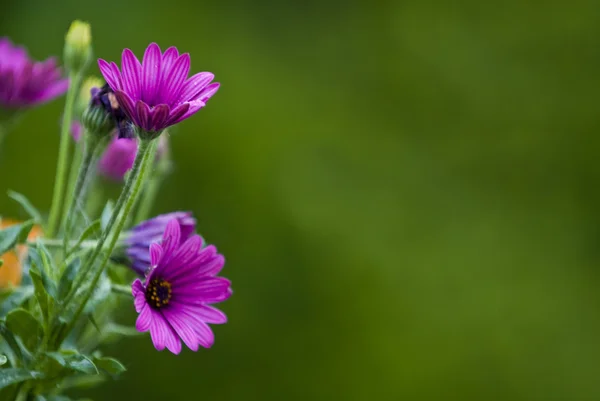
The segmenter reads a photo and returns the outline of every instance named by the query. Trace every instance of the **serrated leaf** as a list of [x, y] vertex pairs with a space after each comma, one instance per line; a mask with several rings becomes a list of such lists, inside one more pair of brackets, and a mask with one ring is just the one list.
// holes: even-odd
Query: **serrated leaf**
[[74, 258], [67, 266], [60, 279], [58, 290], [58, 297], [61, 301], [66, 297], [71, 289], [74, 280], [76, 275], [80, 268], [81, 264], [81, 258]]
[[10, 368], [8, 369], [2, 369], [0, 376], [0, 389], [4, 388], [13, 384], [22, 382], [27, 380], [34, 379], [40, 379], [45, 376], [40, 372], [32, 371], [26, 369], [18, 368]]
[[95, 234], [101, 232], [101, 220], [98, 219], [91, 223], [83, 232], [76, 243], [71, 249], [69, 253], [73, 250], [77, 249], [83, 242], [84, 241]]
[[108, 357], [102, 357], [100, 358], [94, 358], [93, 361], [97, 368], [111, 375], [117, 375], [127, 370], [124, 365], [116, 359]]
[[76, 351], [65, 350], [58, 352], [49, 352], [45, 354], [47, 355], [55, 360], [62, 366], [73, 371], [88, 374], [99, 374], [98, 370], [90, 358], [89, 358], [84, 355], [80, 354]]
[[0, 366], [1, 366], [7, 363], [8, 359], [5, 355], [1, 354], [0, 355]]
[[5, 253], [13, 248], [18, 244], [26, 242], [28, 236], [34, 224], [33, 219], [23, 223], [10, 226], [0, 231], [0, 255]]
[[42, 335], [42, 327], [35, 317], [30, 313], [24, 309], [17, 309], [8, 313], [6, 319], [6, 325], [13, 334], [20, 338], [24, 346], [31, 351], [35, 350], [38, 345]]
[[43, 220], [40, 213], [33, 205], [24, 195], [14, 191], [10, 190], [8, 192], [8, 196], [19, 203], [35, 222], [41, 224]]
[[103, 231], [105, 230], [107, 226], [113, 211], [113, 201], [109, 200], [103, 210], [101, 216], [100, 220], [101, 222], [101, 227]]

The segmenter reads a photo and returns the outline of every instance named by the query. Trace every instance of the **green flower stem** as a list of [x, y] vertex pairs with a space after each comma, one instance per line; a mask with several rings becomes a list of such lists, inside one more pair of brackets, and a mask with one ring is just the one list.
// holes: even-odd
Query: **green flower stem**
[[160, 160], [157, 167], [153, 172], [151, 179], [147, 183], [144, 189], [143, 196], [139, 205], [136, 211], [133, 223], [137, 225], [148, 218], [151, 212], [163, 181], [168, 172], [170, 163], [165, 154]]
[[131, 286], [112, 284], [111, 287], [111, 291], [116, 294], [124, 295], [130, 297], [132, 296], [132, 291]]
[[79, 91], [82, 79], [82, 73], [71, 73], [69, 77], [70, 79], [70, 84], [67, 92], [62, 124], [57, 166], [54, 189], [47, 230], [47, 235], [51, 238], [55, 236], [61, 219], [61, 215], [63, 200], [65, 189], [65, 181], [67, 173], [67, 167], [70, 138], [70, 131], [76, 95]]
[[[117, 243], [126, 221], [139, 193], [148, 169], [155, 154], [157, 140], [140, 140], [137, 154], [132, 170], [114, 209], [108, 224], [97, 244], [95, 250], [78, 276], [73, 285], [74, 289], [64, 302], [63, 307], [71, 301], [75, 292], [84, 280], [90, 284], [86, 286], [86, 292], [78, 307], [72, 319], [62, 332], [56, 335], [56, 346], [59, 346], [66, 337], [83, 311], [99, 280]], [[100, 254], [102, 258], [90, 281], [87, 276], [94, 264], [95, 260]], [[104, 243], [110, 237], [109, 245], [104, 248]], [[114, 232], [111, 228], [116, 225]]]
[[[64, 243], [64, 247], [66, 251], [68, 241], [71, 233], [74, 219], [80, 209], [83, 209], [85, 198], [85, 183], [89, 174], [90, 168], [93, 164], [94, 157], [96, 149], [101, 140], [95, 134], [88, 134], [86, 131], [83, 154], [76, 180], [72, 190], [68, 196], [69, 206], [65, 215]], [[75, 171], [77, 166], [74, 162], [71, 168]], [[69, 185], [68, 189], [71, 189], [71, 185]]]

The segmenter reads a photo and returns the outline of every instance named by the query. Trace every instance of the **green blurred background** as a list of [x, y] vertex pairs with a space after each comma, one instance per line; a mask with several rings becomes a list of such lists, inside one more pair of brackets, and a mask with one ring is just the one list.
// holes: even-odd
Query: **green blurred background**
[[[120, 380], [87, 393], [98, 400], [447, 400], [600, 400], [600, 183], [598, 94], [600, 87], [600, 3], [589, 0], [530, 2], [435, 1], [203, 1], [2, 1], [0, 32], [27, 46], [37, 59], [62, 52], [62, 41], [71, 20], [78, 18], [92, 22], [96, 56], [117, 61], [126, 46], [140, 56], [151, 41], [192, 53], [192, 71], [213, 71], [223, 87], [204, 109], [171, 136], [176, 169], [161, 194], [155, 213], [182, 209], [196, 212], [201, 233], [227, 257], [224, 275], [232, 279], [235, 295], [222, 306], [231, 322], [215, 328], [217, 340], [213, 349], [176, 356], [155, 351], [148, 337], [127, 340], [106, 351], [123, 359], [129, 370]], [[26, 194], [37, 206], [48, 209], [54, 174], [62, 99], [34, 111], [7, 140], [0, 168], [0, 185]], [[17, 205], [2, 195], [0, 209], [4, 215], [23, 216]], [[134, 322], [133, 306], [123, 319]]]

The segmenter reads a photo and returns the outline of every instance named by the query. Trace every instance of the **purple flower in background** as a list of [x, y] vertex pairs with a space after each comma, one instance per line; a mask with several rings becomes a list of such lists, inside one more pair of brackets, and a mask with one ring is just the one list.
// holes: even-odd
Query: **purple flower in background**
[[185, 241], [194, 233], [196, 226], [196, 221], [191, 212], [174, 212], [160, 215], [145, 221], [132, 228], [128, 233], [125, 242], [127, 246], [127, 255], [131, 262], [133, 270], [137, 273], [142, 276], [147, 272], [151, 265], [150, 250], [150, 245], [160, 241], [166, 228], [168, 222], [174, 219], [179, 223], [180, 229], [180, 238], [181, 242]]
[[197, 351], [199, 346], [210, 348], [214, 342], [214, 335], [207, 323], [220, 324], [227, 322], [226, 314], [208, 305], [229, 299], [231, 294], [230, 281], [217, 275], [224, 265], [224, 258], [212, 245], [202, 248], [202, 239], [197, 235], [193, 235], [182, 243], [180, 226], [177, 220], [173, 219], [167, 224], [161, 243], [153, 243], [150, 248], [151, 269], [143, 284], [139, 278], [135, 280], [132, 287], [135, 308], [139, 315], [136, 322], [136, 329], [141, 332], [149, 331], [155, 348], [160, 351], [166, 348], [175, 354], [180, 354], [182, 347], [180, 339], [193, 351]]
[[98, 60], [99, 67], [108, 84], [114, 91], [120, 105], [129, 118], [139, 127], [148, 132], [159, 133], [164, 129], [189, 117], [204, 107], [206, 103], [217, 91], [220, 83], [211, 83], [214, 77], [213, 73], [201, 72], [187, 79], [190, 68], [190, 57], [187, 53], [180, 55], [176, 47], [169, 47], [163, 55], [160, 48], [155, 42], [147, 47], [141, 64], [130, 49], [125, 49], [122, 54], [121, 72], [114, 62], [109, 63], [102, 59]]
[[73, 121], [71, 124], [70, 133], [75, 142], [79, 142], [80, 141], [83, 130], [83, 128], [80, 122], [78, 121]]
[[134, 138], [120, 138], [115, 136], [111, 141], [100, 159], [98, 166], [99, 173], [107, 178], [116, 181], [121, 181], [127, 172], [132, 168], [137, 152], [137, 140]]
[[14, 46], [8, 38], [0, 38], [0, 107], [7, 108], [22, 108], [37, 105], [51, 100], [63, 94], [68, 90], [69, 80], [61, 78], [61, 70], [57, 67], [55, 58], [50, 58], [42, 62], [35, 62], [30, 59], [25, 49], [19, 46]]

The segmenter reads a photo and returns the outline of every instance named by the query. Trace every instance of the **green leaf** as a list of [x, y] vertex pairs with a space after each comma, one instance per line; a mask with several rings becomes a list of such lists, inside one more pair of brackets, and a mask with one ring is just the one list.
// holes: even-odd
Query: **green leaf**
[[21, 305], [26, 301], [33, 295], [34, 291], [34, 287], [30, 285], [22, 286], [9, 289], [2, 290], [0, 293], [0, 316], [5, 316], [8, 312]]
[[44, 285], [44, 282], [41, 274], [34, 263], [30, 268], [30, 276], [32, 280], [34, 288], [34, 293], [44, 319], [44, 322], [48, 323], [49, 303], [49, 299], [48, 294]]
[[77, 249], [81, 245], [83, 241], [97, 233], [101, 233], [101, 220], [96, 220], [90, 224], [83, 232], [79, 238], [76, 244], [74, 245], [69, 253], [73, 250]]
[[111, 283], [106, 274], [102, 274], [102, 275], [97, 285], [84, 309], [84, 313], [89, 314], [93, 313], [93, 312], [99, 304], [103, 303], [110, 294], [111, 292]]
[[26, 369], [18, 368], [10, 368], [8, 369], [2, 369], [0, 376], [0, 389], [4, 388], [13, 384], [22, 382], [27, 380], [34, 379], [40, 379], [45, 376], [40, 372], [32, 371]]
[[24, 309], [17, 309], [8, 313], [6, 320], [6, 325], [13, 334], [19, 337], [27, 349], [31, 351], [35, 350], [39, 343], [43, 334], [41, 325], [33, 315]]
[[0, 335], [2, 336], [13, 352], [18, 360], [22, 360], [26, 357], [29, 358], [29, 356], [26, 352], [19, 344], [11, 331], [9, 330], [4, 321], [0, 321]]
[[49, 272], [57, 270], [53, 264], [52, 260], [47, 250], [38, 241], [37, 248], [28, 249], [32, 264], [30, 271], [36, 270], [41, 278], [45, 290], [50, 297], [55, 300], [57, 299], [58, 291], [56, 284], [49, 276]]
[[94, 358], [93, 361], [97, 368], [111, 375], [117, 375], [127, 370], [126, 369], [123, 364], [117, 360], [113, 358], [107, 357], [103, 357], [99, 358]]
[[2, 259], [0, 259], [0, 267], [2, 267], [4, 263]]
[[99, 374], [98, 370], [90, 358], [78, 353], [77, 351], [65, 350], [58, 352], [51, 352], [45, 353], [59, 363], [63, 367], [73, 371], [88, 374]]
[[76, 275], [80, 268], [81, 264], [80, 258], [74, 258], [67, 266], [60, 280], [58, 288], [58, 297], [61, 301], [66, 297], [71, 289], [74, 280]]
[[9, 190], [8, 192], [8, 196], [19, 203], [23, 208], [30, 216], [36, 223], [41, 224], [43, 220], [40, 213], [27, 198], [23, 195], [15, 191]]
[[33, 219], [23, 223], [10, 226], [0, 231], [0, 255], [12, 249], [18, 244], [26, 242], [27, 237], [34, 224]]
[[7, 363], [8, 360], [6, 356], [2, 354], [0, 354], [0, 366], [1, 366]]
[[113, 211], [113, 201], [109, 200], [106, 205], [102, 212], [100, 220], [101, 222], [101, 226], [102, 230], [105, 230], [107, 226]]

